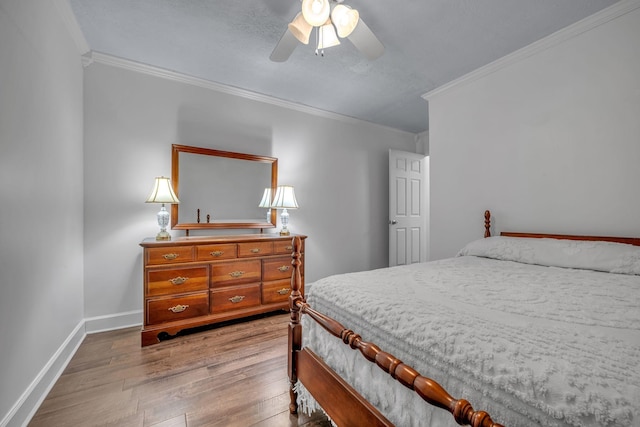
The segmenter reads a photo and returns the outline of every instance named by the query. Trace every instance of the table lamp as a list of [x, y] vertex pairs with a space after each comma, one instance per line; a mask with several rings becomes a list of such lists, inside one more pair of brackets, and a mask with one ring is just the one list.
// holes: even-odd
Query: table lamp
[[165, 207], [165, 203], [177, 204], [179, 201], [171, 185], [169, 178], [163, 176], [155, 178], [154, 186], [145, 203], [161, 203], [162, 205], [160, 210], [157, 215], [157, 220], [161, 230], [156, 236], [156, 240], [171, 240], [171, 235], [167, 232], [166, 228], [169, 223], [170, 214]]
[[285, 186], [278, 186], [272, 203], [270, 208], [282, 209], [281, 215], [280, 215], [282, 227], [279, 235], [291, 235], [288, 229], [289, 217], [288, 209], [297, 209], [298, 207], [297, 201], [295, 197], [294, 188], [291, 186], [283, 185]]

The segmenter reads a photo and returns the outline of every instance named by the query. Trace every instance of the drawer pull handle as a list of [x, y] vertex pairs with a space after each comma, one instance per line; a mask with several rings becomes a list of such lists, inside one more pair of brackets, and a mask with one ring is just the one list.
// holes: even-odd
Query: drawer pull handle
[[230, 272], [229, 275], [234, 278], [238, 278], [244, 275], [246, 273], [243, 271], [232, 271], [234, 272]]
[[275, 291], [280, 295], [285, 295], [289, 293], [290, 289], [288, 288], [282, 288], [282, 289]]
[[260, 251], [260, 249], [258, 248], [253, 248], [249, 251], [252, 253], [259, 253]]
[[179, 256], [179, 254], [175, 253], [166, 253], [168, 254], [163, 254], [162, 257], [166, 260], [174, 260], [178, 258]]
[[179, 277], [181, 276], [170, 279], [169, 282], [170, 282], [174, 285], [181, 285], [188, 281], [190, 279], [187, 277]]
[[280, 272], [284, 272], [289, 271], [290, 267], [291, 266], [285, 265], [278, 267], [278, 269]]
[[182, 305], [178, 304], [178, 305], [168, 308], [168, 310], [173, 312], [174, 313], [180, 313], [186, 310], [189, 306], [190, 305]]
[[290, 246], [286, 246], [285, 249], [288, 250], [292, 250], [293, 248], [293, 246], [289, 245]]
[[210, 255], [213, 257], [219, 257], [223, 255], [224, 253], [224, 251], [223, 251], [217, 250], [219, 251], [214, 251], [210, 252]]
[[229, 298], [229, 301], [235, 304], [236, 303], [238, 303], [244, 300], [245, 296], [238, 296], [239, 295]]

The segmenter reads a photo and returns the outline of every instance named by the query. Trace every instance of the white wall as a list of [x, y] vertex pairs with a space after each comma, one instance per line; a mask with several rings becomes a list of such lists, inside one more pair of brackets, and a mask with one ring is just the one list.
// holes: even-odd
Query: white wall
[[463, 79], [445, 90], [429, 95], [429, 151], [431, 159], [431, 258], [435, 259], [452, 256], [468, 241], [483, 236], [483, 210], [490, 209], [494, 216], [494, 233], [507, 230], [520, 231], [640, 236], [640, 15], [639, 2], [621, 2], [623, 15], [610, 20], [603, 18], [601, 24], [584, 32], [570, 31], [574, 36], [558, 43], [548, 43], [545, 48], [525, 50], [518, 61], [504, 61], [505, 65]]
[[414, 135], [362, 122], [335, 119], [293, 110], [174, 80], [134, 71], [127, 65], [115, 65], [103, 58], [85, 68], [85, 175], [85, 313], [88, 318], [131, 313], [141, 322], [142, 294], [142, 267], [140, 241], [157, 233], [158, 229], [155, 218], [158, 206], [143, 203], [156, 175], [170, 175], [171, 144], [175, 143], [272, 156], [279, 158], [279, 183], [294, 185], [300, 209], [291, 212], [290, 228], [292, 232], [308, 235], [305, 273], [308, 282], [333, 273], [362, 270], [386, 266], [388, 261], [388, 152], [390, 148], [413, 152], [417, 148]]
[[82, 162], [82, 69], [79, 53], [65, 26], [54, 2], [30, 0], [0, 0], [0, 183], [0, 338], [0, 425], [20, 425], [41, 396], [59, 368], [64, 365], [65, 342], [73, 348], [73, 340], [81, 339], [83, 331], [77, 332], [83, 321]]
[[144, 204], [154, 176], [170, 172], [170, 145], [175, 142], [279, 157], [279, 182], [295, 185], [301, 208], [292, 213], [291, 231], [309, 235], [307, 250], [307, 278], [312, 279], [339, 272], [384, 267], [387, 261], [387, 149], [415, 151], [414, 135], [351, 120], [340, 120], [293, 110], [95, 62], [83, 71], [80, 56], [86, 49], [65, 0], [46, 2], [40, 0], [0, 1], [0, 161], [1, 192], [4, 203], [0, 205], [0, 326], [0, 419], [0, 426], [19, 426], [28, 420], [88, 330], [124, 326], [141, 322], [142, 290], [141, 240], [158, 232], [155, 217], [157, 206]]

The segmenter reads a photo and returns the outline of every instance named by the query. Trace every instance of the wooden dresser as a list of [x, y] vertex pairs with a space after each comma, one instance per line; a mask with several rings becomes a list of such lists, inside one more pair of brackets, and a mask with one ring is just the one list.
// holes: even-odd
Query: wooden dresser
[[[288, 310], [292, 270], [292, 236], [282, 236], [275, 234], [249, 234], [243, 235], [196, 237], [182, 237], [169, 241], [157, 241], [153, 238], [146, 239], [140, 244], [143, 248], [144, 280], [144, 321], [141, 336], [142, 347], [156, 343], [185, 329], [277, 310]], [[305, 236], [301, 236], [304, 248]]]

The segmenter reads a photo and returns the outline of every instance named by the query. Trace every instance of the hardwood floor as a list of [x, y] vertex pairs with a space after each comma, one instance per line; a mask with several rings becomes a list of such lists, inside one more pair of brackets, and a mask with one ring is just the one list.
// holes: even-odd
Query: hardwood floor
[[287, 362], [287, 334], [288, 314], [277, 314], [206, 329], [144, 348], [140, 347], [140, 327], [88, 335], [55, 385], [29, 424], [30, 427], [74, 426], [144, 426], [167, 427], [226, 426], [253, 426], [268, 427], [291, 426], [320, 427], [331, 426], [325, 417], [319, 414], [295, 417], [289, 414], [289, 385], [286, 368]]

